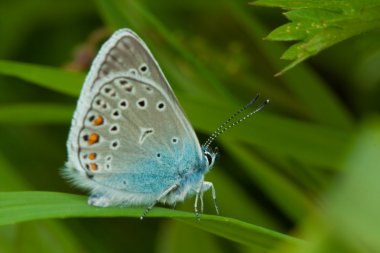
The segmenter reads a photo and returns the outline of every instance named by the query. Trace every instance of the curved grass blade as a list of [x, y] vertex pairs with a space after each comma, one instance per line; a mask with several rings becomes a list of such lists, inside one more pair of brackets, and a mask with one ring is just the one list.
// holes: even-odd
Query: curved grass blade
[[[26, 192], [0, 192], [0, 225], [13, 224], [21, 222], [43, 219], [56, 218], [89, 217], [132, 217], [139, 218], [144, 209], [140, 208], [120, 208], [116, 207], [104, 208], [99, 208], [88, 205], [84, 196], [54, 192], [43, 192], [30, 191]], [[159, 217], [174, 218], [209, 232], [243, 244], [263, 247], [268, 250], [278, 243], [287, 243], [301, 246], [305, 244], [303, 241], [290, 236], [234, 219], [219, 216], [205, 215], [201, 215], [201, 222], [197, 222], [193, 213], [173, 210], [162, 208], [154, 208], [148, 217]]]
[[[84, 252], [82, 246], [80, 239], [74, 236], [63, 223], [55, 220], [45, 220], [47, 221], [32, 222], [20, 224], [4, 226], [0, 227], [0, 252], [31, 252], [21, 250], [18, 244], [21, 241], [27, 241], [27, 247], [33, 246], [34, 252], [56, 252], [54, 251], [57, 247], [62, 250], [59, 252]], [[5, 191], [9, 192], [17, 190], [21, 190], [25, 191], [31, 189], [31, 187], [21, 174], [18, 173], [18, 170], [9, 163], [5, 156], [0, 152], [0, 179], [1, 177], [0, 191]], [[49, 241], [53, 243], [46, 244], [46, 235], [49, 235]], [[3, 236], [11, 232], [16, 234], [13, 236]]]
[[69, 95], [78, 96], [80, 91], [81, 85], [84, 79], [84, 75], [80, 73], [64, 71], [60, 69], [45, 66], [41, 66], [33, 64], [22, 63], [4, 60], [0, 60], [0, 74], [16, 77], [28, 81], [32, 82], [40, 86]]
[[0, 107], [0, 123], [13, 124], [42, 124], [46, 123], [51, 124], [65, 124], [70, 122], [74, 110], [74, 106], [59, 104], [17, 104], [15, 105], [5, 105]]

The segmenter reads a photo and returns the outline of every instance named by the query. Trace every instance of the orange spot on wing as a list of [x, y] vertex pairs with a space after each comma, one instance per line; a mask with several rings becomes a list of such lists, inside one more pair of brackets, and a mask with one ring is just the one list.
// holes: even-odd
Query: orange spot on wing
[[92, 145], [98, 142], [99, 140], [99, 135], [95, 133], [92, 133], [88, 138], [88, 144], [91, 145]]
[[95, 153], [91, 153], [88, 155], [88, 159], [90, 160], [94, 160], [96, 158], [97, 154]]
[[98, 168], [97, 164], [96, 163], [92, 163], [90, 164], [90, 168], [92, 171], [96, 171]]
[[93, 124], [93, 125], [98, 126], [103, 124], [104, 122], [104, 118], [102, 116], [98, 116], [94, 119]]

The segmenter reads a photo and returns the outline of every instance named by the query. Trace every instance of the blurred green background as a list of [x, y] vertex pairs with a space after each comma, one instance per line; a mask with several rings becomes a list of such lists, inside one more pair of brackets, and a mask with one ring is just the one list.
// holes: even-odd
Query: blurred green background
[[[220, 237], [169, 218], [146, 219], [142, 222], [136, 218], [81, 218], [35, 221], [0, 227], [0, 252], [271, 252], [380, 252], [380, 183], [380, 32], [375, 30], [339, 43], [278, 77], [273, 76], [289, 63], [278, 58], [289, 44], [262, 40], [270, 31], [286, 22], [281, 10], [250, 5], [245, 1], [177, 1], [173, 0], [155, 1], [83, 0], [79, 1], [21, 0], [1, 0], [0, 5], [0, 60], [0, 89], [0, 190], [4, 192], [26, 190], [83, 193], [69, 185], [58, 173], [66, 160], [66, 140], [80, 85], [68, 82], [73, 75], [81, 79], [86, 70], [100, 45], [116, 28], [129, 27], [141, 36], [156, 57], [197, 132], [201, 143], [225, 119], [259, 92], [263, 98], [270, 98], [271, 102], [264, 110], [222, 136], [217, 142], [221, 155], [215, 167], [206, 178], [214, 183], [222, 215], [240, 220], [309, 241], [306, 247], [280, 244], [252, 247]], [[41, 76], [32, 69], [37, 64], [47, 71], [62, 70], [64, 78]], [[211, 195], [205, 194], [206, 213], [214, 214]], [[175, 208], [192, 212], [193, 200], [191, 199]], [[12, 62], [33, 64], [17, 68]]]

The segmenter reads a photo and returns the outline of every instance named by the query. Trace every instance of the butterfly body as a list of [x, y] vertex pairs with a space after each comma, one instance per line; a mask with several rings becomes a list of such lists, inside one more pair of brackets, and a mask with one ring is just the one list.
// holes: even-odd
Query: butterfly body
[[69, 157], [64, 175], [77, 185], [90, 191], [89, 203], [98, 206], [120, 205], [127, 206], [147, 206], [149, 211], [157, 202], [174, 204], [192, 195], [196, 195], [196, 203], [203, 192], [212, 187], [214, 199], [215, 192], [211, 183], [204, 181], [204, 176], [213, 165], [217, 153], [201, 147], [193, 130], [157, 63], [143, 41], [131, 30], [123, 29], [116, 32], [102, 47], [92, 66], [84, 84], [73, 120], [67, 145]]

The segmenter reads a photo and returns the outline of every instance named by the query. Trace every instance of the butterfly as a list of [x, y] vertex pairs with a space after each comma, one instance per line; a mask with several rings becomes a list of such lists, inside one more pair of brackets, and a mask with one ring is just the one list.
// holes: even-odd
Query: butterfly
[[205, 144], [201, 146], [193, 129], [177, 100], [168, 82], [151, 52], [139, 36], [129, 29], [117, 30], [103, 45], [94, 60], [84, 83], [73, 118], [67, 143], [68, 157], [64, 173], [65, 177], [79, 187], [90, 191], [89, 204], [100, 207], [115, 206], [146, 206], [141, 219], [158, 203], [174, 205], [190, 196], [195, 196], [194, 208], [197, 219], [199, 220], [198, 204], [200, 200], [202, 213], [203, 211], [203, 193], [211, 189], [216, 211], [218, 214], [215, 189], [212, 183], [204, 180], [204, 176], [213, 166], [218, 153], [216, 149], [208, 147], [218, 135], [262, 108], [267, 103], [264, 103], [246, 117], [229, 125], [228, 124], [236, 115], [250, 106], [258, 96], [218, 128]]

